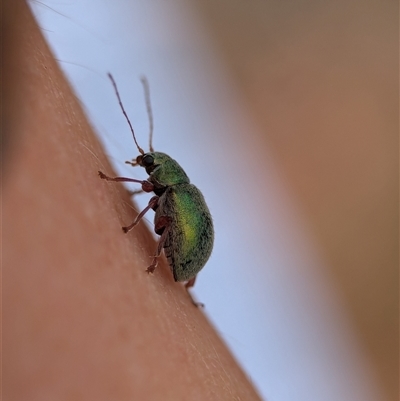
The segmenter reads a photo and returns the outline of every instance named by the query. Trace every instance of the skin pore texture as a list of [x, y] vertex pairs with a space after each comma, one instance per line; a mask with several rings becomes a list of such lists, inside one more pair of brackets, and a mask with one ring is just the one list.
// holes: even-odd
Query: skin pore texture
[[101, 182], [97, 174], [98, 169], [113, 174], [111, 167], [76, 98], [61, 72], [25, 2], [18, 0], [3, 1], [3, 120], [2, 124], [3, 202], [3, 387], [4, 399], [17, 400], [260, 400], [256, 392], [201, 310], [193, 306], [182, 285], [175, 283], [163, 256], [153, 276], [144, 271], [156, 247], [154, 237], [142, 222], [126, 236], [120, 228], [137, 215], [122, 184]]

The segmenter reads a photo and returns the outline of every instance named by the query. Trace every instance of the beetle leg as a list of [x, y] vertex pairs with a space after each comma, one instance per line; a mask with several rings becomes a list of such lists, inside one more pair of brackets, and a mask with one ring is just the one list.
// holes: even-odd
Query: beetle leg
[[122, 227], [122, 230], [126, 233], [127, 233], [137, 225], [138, 223], [143, 217], [147, 212], [148, 210], [153, 209], [157, 205], [159, 197], [157, 196], [153, 196], [150, 200], [148, 204], [142, 212], [140, 213], [139, 214], [133, 222], [133, 223], [128, 226], [124, 227]]
[[131, 178], [123, 177], [110, 177], [106, 175], [102, 172], [98, 170], [98, 174], [100, 178], [106, 180], [106, 181], [123, 182], [131, 182], [140, 183], [142, 186], [142, 191], [147, 192], [152, 192], [154, 189], [154, 185], [150, 182], [146, 180], [139, 180]]
[[141, 194], [145, 192], [143, 189], [139, 189], [135, 190], [130, 190], [128, 191], [129, 195], [129, 196], [134, 197], [136, 195]]
[[185, 283], [185, 288], [193, 304], [197, 307], [203, 307], [205, 306], [203, 303], [197, 302], [194, 300], [190, 292], [189, 293], [189, 288], [191, 288], [194, 286], [196, 279], [197, 275], [196, 275]]
[[125, 161], [125, 163], [130, 165], [134, 167], [138, 166], [139, 165], [135, 159], [131, 160], [133, 161]]
[[196, 279], [197, 275], [196, 275], [185, 283], [185, 288], [188, 289], [194, 286]]
[[153, 273], [155, 269], [158, 264], [158, 257], [160, 257], [163, 248], [169, 231], [171, 219], [166, 216], [160, 216], [155, 224], [154, 230], [157, 233], [162, 231], [158, 244], [157, 248], [156, 253], [154, 256], [152, 264], [145, 270], [149, 273]]

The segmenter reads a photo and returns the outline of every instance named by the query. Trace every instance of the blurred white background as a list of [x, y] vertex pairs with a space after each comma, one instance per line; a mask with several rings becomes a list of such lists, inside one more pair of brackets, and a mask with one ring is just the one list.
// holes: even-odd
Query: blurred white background
[[[267, 151], [257, 143], [261, 133], [228, 68], [220, 56], [207, 27], [191, 2], [180, 0], [148, 1], [122, 1], [86, 0], [63, 2], [50, 0], [30, 3], [43, 32], [78, 96], [118, 173], [127, 177], [146, 178], [143, 169], [133, 169], [123, 163], [138, 155], [128, 127], [106, 74], [111, 72], [116, 80], [126, 109], [133, 125], [140, 145], [146, 150], [148, 145], [148, 120], [139, 76], [144, 73], [149, 80], [155, 124], [154, 147], [174, 157], [185, 169], [192, 182], [202, 190], [215, 220], [216, 241], [212, 257], [198, 278], [194, 291], [196, 298], [206, 304], [205, 312], [226, 342], [263, 397], [271, 401], [349, 400], [354, 401], [377, 401], [382, 397], [369, 362], [360, 348], [351, 323], [324, 267], [327, 263], [319, 252], [305, 218], [280, 173], [280, 167], [272, 150]], [[142, 208], [147, 204], [149, 197], [145, 195], [134, 198]]]

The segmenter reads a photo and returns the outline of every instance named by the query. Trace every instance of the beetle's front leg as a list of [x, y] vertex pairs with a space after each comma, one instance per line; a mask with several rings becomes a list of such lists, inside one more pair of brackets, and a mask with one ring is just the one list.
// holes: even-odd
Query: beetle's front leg
[[153, 273], [158, 263], [158, 257], [160, 257], [163, 248], [170, 228], [171, 219], [169, 217], [165, 216], [160, 216], [157, 220], [155, 224], [154, 231], [157, 233], [161, 233], [157, 248], [156, 253], [154, 256], [152, 264], [145, 270], [149, 273]]
[[142, 190], [145, 192], [150, 192], [154, 191], [154, 185], [150, 182], [146, 180], [141, 180], [125, 177], [110, 177], [106, 175], [102, 172], [98, 170], [98, 174], [100, 178], [106, 180], [106, 181], [123, 182], [133, 182], [140, 183], [142, 186]]
[[132, 224], [128, 226], [124, 227], [122, 227], [122, 230], [126, 233], [127, 233], [136, 226], [143, 217], [147, 212], [148, 210], [156, 208], [158, 204], [159, 197], [157, 196], [153, 196], [150, 200], [148, 204], [136, 218]]

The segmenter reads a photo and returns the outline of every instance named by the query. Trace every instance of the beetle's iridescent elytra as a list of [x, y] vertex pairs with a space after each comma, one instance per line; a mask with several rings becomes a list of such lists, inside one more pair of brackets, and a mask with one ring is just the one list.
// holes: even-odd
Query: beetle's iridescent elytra
[[135, 160], [126, 163], [136, 166], [144, 167], [149, 176], [147, 180], [140, 180], [123, 177], [110, 177], [99, 171], [100, 178], [108, 181], [129, 182], [135, 182], [140, 183], [144, 192], [154, 192], [155, 196], [152, 197], [146, 207], [129, 226], [121, 227], [126, 234], [136, 226], [150, 208], [155, 211], [154, 224], [154, 231], [160, 236], [155, 254], [152, 263], [147, 268], [147, 273], [153, 273], [163, 248], [175, 281], [184, 282], [187, 289], [194, 285], [197, 273], [204, 267], [211, 254], [214, 240], [214, 233], [212, 217], [202, 194], [198, 188], [191, 184], [187, 175], [181, 166], [167, 154], [154, 151], [152, 145], [153, 119], [150, 104], [149, 87], [146, 79], [142, 78], [145, 93], [146, 103], [150, 124], [150, 149], [147, 153], [138, 145], [133, 128], [125, 111], [115, 82], [111, 74], [108, 74], [113, 86], [123, 113], [129, 124], [136, 146], [140, 153]]

